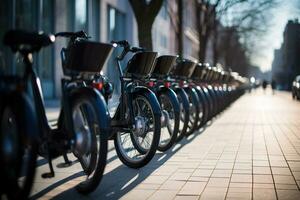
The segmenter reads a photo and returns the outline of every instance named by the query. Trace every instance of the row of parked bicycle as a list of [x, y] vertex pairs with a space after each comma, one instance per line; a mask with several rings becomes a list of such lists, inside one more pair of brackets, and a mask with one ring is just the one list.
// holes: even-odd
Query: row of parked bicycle
[[[101, 180], [106, 163], [108, 140], [114, 140], [114, 145], [119, 158], [127, 167], [138, 168], [145, 166], [155, 155], [156, 150], [165, 151], [169, 149], [184, 137], [192, 134], [204, 125], [241, 95], [248, 86], [247, 80], [236, 73], [225, 71], [223, 69], [170, 55], [163, 55], [158, 57], [158, 53], [132, 46], [126, 41], [113, 41], [109, 43], [102, 43], [90, 41], [86, 33], [82, 31], [76, 32], [61, 32], [54, 35], [28, 32], [20, 30], [13, 30], [6, 33], [4, 37], [4, 44], [10, 47], [12, 51], [22, 56], [25, 70], [22, 77], [0, 75], [0, 111], [1, 127], [0, 138], [1, 194], [11, 199], [23, 199], [29, 196], [34, 178], [37, 155], [45, 158], [49, 164], [50, 172], [42, 174], [42, 178], [52, 178], [55, 174], [51, 160], [63, 155], [65, 167], [73, 164], [68, 157], [68, 153], [73, 153], [82, 167], [82, 175], [86, 177], [76, 188], [80, 193], [86, 194], [95, 190]], [[61, 82], [62, 89], [61, 110], [57, 123], [54, 127], [48, 123], [45, 110], [43, 96], [39, 79], [33, 65], [32, 53], [37, 52], [42, 48], [51, 45], [59, 37], [68, 38], [68, 45], [60, 51], [64, 76]], [[113, 86], [108, 79], [100, 72], [111, 54], [114, 48], [122, 48], [122, 53], [115, 58], [121, 86], [120, 101], [114, 114], [110, 113], [106, 105], [113, 92]], [[128, 53], [133, 53], [125, 68], [121, 66], [121, 62]]]

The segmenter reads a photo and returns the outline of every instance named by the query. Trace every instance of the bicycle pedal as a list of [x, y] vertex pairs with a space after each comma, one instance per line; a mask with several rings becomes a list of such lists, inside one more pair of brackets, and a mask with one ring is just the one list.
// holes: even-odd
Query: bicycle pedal
[[47, 172], [49, 173], [44, 173], [40, 176], [43, 178], [53, 178], [55, 176], [53, 172]]

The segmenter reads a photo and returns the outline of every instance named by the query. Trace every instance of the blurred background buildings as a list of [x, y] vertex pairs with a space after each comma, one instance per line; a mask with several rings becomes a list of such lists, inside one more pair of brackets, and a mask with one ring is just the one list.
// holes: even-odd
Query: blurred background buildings
[[[54, 33], [62, 31], [73, 31], [84, 30], [96, 41], [107, 42], [126, 39], [133, 45], [138, 45], [138, 30], [135, 16], [128, 0], [2, 0], [0, 6], [0, 39], [6, 31], [13, 28], [24, 29], [31, 31], [43, 31], [47, 33]], [[165, 0], [152, 26], [152, 36], [153, 50], [163, 54], [177, 54], [179, 46], [178, 39], [179, 28], [178, 23], [179, 19], [178, 10], [182, 9], [182, 56], [191, 59], [208, 62], [212, 64], [219, 64], [238, 72], [244, 76], [254, 76], [258, 78], [270, 78], [261, 72], [260, 68], [252, 65], [247, 54], [247, 50], [241, 41], [240, 29], [235, 26], [224, 26], [221, 22], [220, 16], [209, 19], [207, 23], [213, 24], [214, 34], [207, 35], [204, 55], [200, 53], [201, 42], [199, 32], [203, 33], [204, 26], [198, 26], [202, 23], [202, 16], [197, 16], [197, 0], [191, 0]], [[300, 73], [299, 68], [299, 23], [295, 21], [289, 21], [284, 34], [284, 41], [280, 50], [276, 50], [272, 70], [273, 77], [282, 84], [282, 88], [289, 88], [289, 84], [294, 77], [295, 73]], [[58, 38], [54, 46], [43, 49], [39, 54], [34, 56], [36, 68], [40, 76], [45, 97], [49, 99], [60, 97], [60, 80], [63, 75], [61, 66], [60, 53], [61, 48], [66, 46], [66, 39]], [[3, 46], [1, 41], [0, 46], [0, 73], [7, 73], [21, 72], [23, 68], [19, 63], [8, 48]], [[118, 83], [118, 75], [111, 59], [103, 70], [117, 87]], [[216, 15], [216, 5], [211, 4], [207, 0], [204, 9]], [[182, 1], [182, 8], [177, 6]], [[112, 57], [118, 53], [116, 49]], [[199, 22], [197, 17], [201, 18]]]
[[280, 49], [274, 49], [274, 59], [272, 65], [272, 78], [277, 82], [279, 89], [285, 89], [291, 90], [291, 84], [293, 80], [296, 76], [300, 74], [300, 25], [297, 18], [294, 20], [289, 20], [285, 28], [283, 35], [283, 42]]

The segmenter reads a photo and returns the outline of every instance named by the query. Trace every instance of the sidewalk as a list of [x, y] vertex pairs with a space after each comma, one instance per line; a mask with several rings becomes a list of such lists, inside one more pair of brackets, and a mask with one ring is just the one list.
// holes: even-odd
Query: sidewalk
[[[33, 190], [33, 198], [76, 199], [133, 199], [137, 200], [148, 199], [261, 199], [300, 199], [300, 103], [292, 100], [290, 93], [278, 92], [273, 96], [270, 91], [264, 95], [260, 89], [242, 97], [215, 119], [212, 124], [189, 138], [182, 141], [166, 153], [158, 153], [149, 165], [139, 170], [131, 169], [121, 164], [116, 155], [114, 150], [110, 151], [108, 157], [108, 163], [104, 177], [98, 189], [87, 197], [78, 194], [73, 187], [81, 180], [78, 173], [80, 166], [77, 164], [69, 168], [56, 168], [56, 177], [52, 179], [41, 179], [40, 174], [48, 170], [47, 165], [41, 159]], [[62, 159], [58, 159], [53, 163], [58, 164]]]

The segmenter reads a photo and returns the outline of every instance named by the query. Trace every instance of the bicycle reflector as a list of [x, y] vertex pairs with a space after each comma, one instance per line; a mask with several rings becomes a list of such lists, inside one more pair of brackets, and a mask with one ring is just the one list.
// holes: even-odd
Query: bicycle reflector
[[166, 88], [170, 88], [171, 84], [170, 82], [165, 82], [164, 85]]
[[99, 90], [102, 90], [103, 88], [103, 83], [101, 82], [94, 82], [93, 85], [93, 87]]
[[153, 87], [154, 85], [154, 81], [149, 81], [148, 84], [149, 87]]

